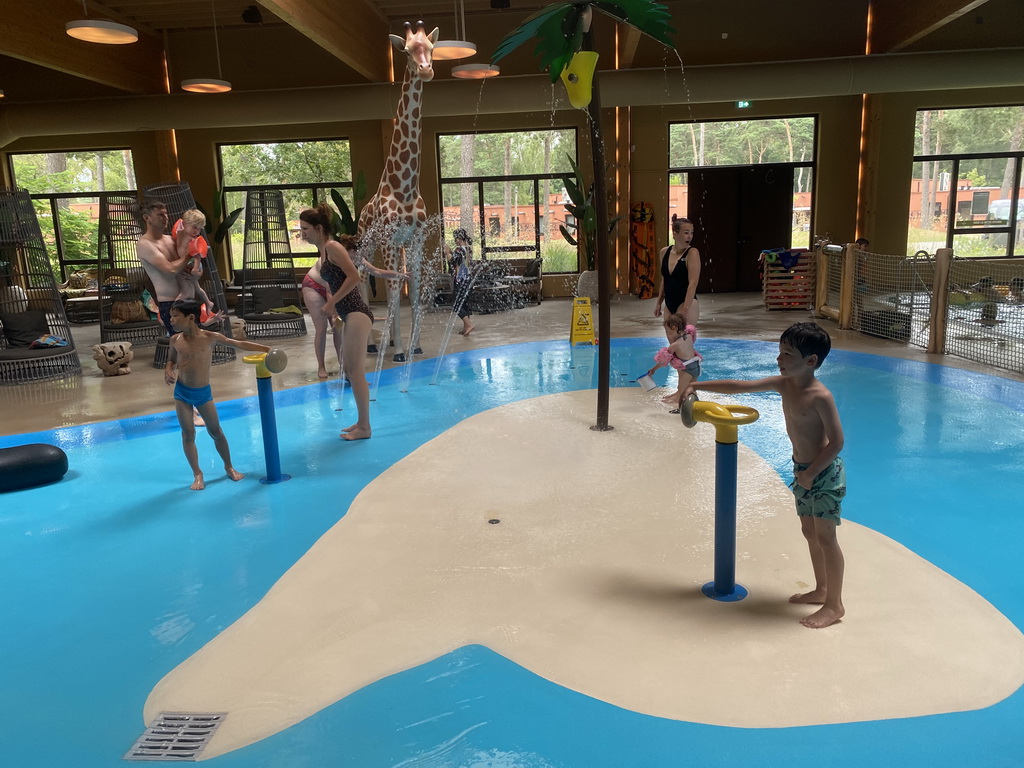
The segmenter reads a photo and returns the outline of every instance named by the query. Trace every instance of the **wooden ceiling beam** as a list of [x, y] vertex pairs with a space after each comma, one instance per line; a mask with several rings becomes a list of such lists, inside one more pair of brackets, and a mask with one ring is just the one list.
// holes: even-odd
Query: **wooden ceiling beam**
[[618, 69], [628, 69], [632, 68], [634, 59], [641, 36], [640, 30], [628, 24], [618, 24], [618, 34], [617, 38], [618, 48]]
[[930, 0], [926, 2], [906, 2], [902, 0], [875, 0], [871, 4], [871, 31], [870, 52], [876, 54], [898, 52], [947, 24], [985, 4], [986, 0]]
[[333, 0], [261, 0], [259, 4], [285, 21], [302, 34], [371, 82], [382, 82], [390, 80], [390, 69], [388, 33], [388, 22], [369, 0], [348, 0], [343, 4]]
[[[125, 45], [104, 45], [77, 40], [67, 35], [64, 28], [65, 22], [83, 18], [81, 3], [74, 0], [49, 0], [45, 3], [34, 0], [5, 0], [4, 12], [0, 17], [0, 54], [133, 93], [148, 94], [164, 92], [163, 44], [159, 39], [141, 33], [138, 42]], [[90, 14], [89, 18], [103, 18]]]

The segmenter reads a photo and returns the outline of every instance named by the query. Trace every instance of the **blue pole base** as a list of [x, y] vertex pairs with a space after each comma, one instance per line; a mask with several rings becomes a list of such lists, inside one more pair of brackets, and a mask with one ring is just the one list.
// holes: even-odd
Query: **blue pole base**
[[748, 595], [748, 591], [740, 584], [735, 584], [733, 590], [726, 594], [720, 593], [716, 590], [714, 580], [703, 585], [701, 589], [702, 593], [707, 597], [718, 601], [727, 602], [736, 602], [742, 600]]
[[291, 479], [291, 476], [287, 474], [282, 474], [281, 476], [275, 479], [272, 479], [268, 477], [264, 477], [260, 479], [260, 483], [265, 484], [273, 484], [283, 482]]

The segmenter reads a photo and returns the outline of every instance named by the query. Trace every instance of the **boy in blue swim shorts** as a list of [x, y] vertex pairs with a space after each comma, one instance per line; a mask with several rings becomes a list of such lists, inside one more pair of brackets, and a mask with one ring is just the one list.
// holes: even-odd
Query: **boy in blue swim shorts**
[[842, 596], [845, 561], [837, 540], [837, 527], [841, 521], [841, 502], [846, 492], [845, 470], [839, 454], [844, 444], [844, 435], [832, 393], [816, 378], [815, 373], [830, 351], [831, 342], [827, 332], [815, 323], [795, 323], [781, 335], [777, 360], [780, 375], [752, 381], [720, 380], [693, 382], [687, 391], [700, 390], [729, 394], [774, 391], [780, 393], [787, 431], [793, 446], [794, 474], [793, 489], [802, 532], [808, 543], [815, 582], [814, 590], [789, 597], [792, 603], [821, 605], [820, 609], [802, 619], [800, 623], [811, 628], [822, 628], [839, 621], [845, 614]]
[[194, 476], [191, 490], [203, 490], [205, 486], [204, 476], [200, 468], [195, 440], [196, 431], [192, 408], [196, 408], [205, 421], [208, 433], [213, 439], [229, 478], [237, 482], [245, 476], [233, 469], [228, 443], [220, 424], [209, 381], [213, 346], [218, 343], [244, 350], [269, 353], [271, 347], [253, 342], [230, 339], [219, 333], [203, 329], [200, 325], [200, 304], [194, 300], [178, 300], [170, 308], [170, 321], [175, 332], [170, 341], [170, 353], [165, 369], [165, 382], [174, 385], [175, 408], [182, 433], [183, 450]]

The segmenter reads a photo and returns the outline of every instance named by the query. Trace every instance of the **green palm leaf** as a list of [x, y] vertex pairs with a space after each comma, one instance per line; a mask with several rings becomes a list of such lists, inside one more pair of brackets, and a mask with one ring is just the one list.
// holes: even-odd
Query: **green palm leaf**
[[596, 0], [590, 4], [597, 10], [635, 28], [642, 33], [671, 48], [676, 48], [669, 36], [676, 31], [668, 25], [670, 14], [666, 6], [651, 0]]
[[582, 18], [584, 10], [589, 6], [619, 21], [634, 27], [642, 33], [674, 49], [670, 36], [674, 31], [668, 24], [670, 16], [667, 7], [651, 0], [598, 0], [588, 3], [556, 3], [542, 9], [525, 20], [523, 24], [508, 34], [500, 43], [491, 58], [491, 62], [495, 63], [531, 39], [537, 39], [534, 55], [539, 61], [540, 69], [548, 72], [552, 82], [556, 81], [575, 53], [581, 49], [583, 40]]
[[559, 31], [563, 18], [572, 8], [572, 3], [556, 3], [540, 10], [526, 19], [520, 26], [511, 32], [501, 41], [490, 59], [491, 63], [496, 63], [523, 44], [535, 37], [542, 38], [551, 38], [551, 30], [544, 27], [549, 22], [555, 18]]

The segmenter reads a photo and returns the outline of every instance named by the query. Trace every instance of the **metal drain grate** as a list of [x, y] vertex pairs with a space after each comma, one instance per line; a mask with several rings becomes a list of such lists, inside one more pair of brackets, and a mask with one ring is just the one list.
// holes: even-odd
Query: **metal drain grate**
[[227, 713], [182, 713], [164, 712], [152, 723], [124, 757], [125, 760], [140, 761], [195, 761], [225, 718]]

